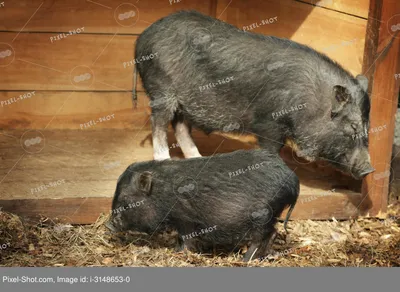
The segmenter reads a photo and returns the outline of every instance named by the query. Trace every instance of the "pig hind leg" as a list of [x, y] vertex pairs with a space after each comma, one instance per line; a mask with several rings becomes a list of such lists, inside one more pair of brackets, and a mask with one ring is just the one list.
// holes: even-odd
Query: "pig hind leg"
[[154, 160], [164, 160], [170, 158], [169, 151], [167, 135], [167, 132], [169, 121], [163, 118], [156, 115], [157, 114], [152, 114], [151, 120], [152, 124], [152, 132], [153, 152]]
[[[151, 99], [152, 111], [151, 117], [152, 129], [153, 150], [154, 160], [164, 160], [170, 158], [169, 151], [167, 135], [168, 127], [169, 124], [172, 120], [177, 109], [177, 102], [176, 95], [168, 89], [164, 91], [160, 90], [154, 92], [150, 91], [148, 93]], [[161, 88], [158, 86], [152, 86], [155, 88]]]
[[172, 123], [175, 133], [176, 139], [185, 157], [185, 158], [200, 157], [201, 157], [201, 155], [198, 150], [192, 138], [191, 133], [191, 126], [186, 122], [185, 122], [182, 114], [176, 113]]

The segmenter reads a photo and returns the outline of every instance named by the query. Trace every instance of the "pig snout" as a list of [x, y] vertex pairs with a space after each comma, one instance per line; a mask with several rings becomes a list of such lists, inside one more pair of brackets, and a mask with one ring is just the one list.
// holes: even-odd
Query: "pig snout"
[[111, 219], [105, 223], [105, 225], [110, 231], [114, 233], [117, 232], [118, 232], [118, 230], [114, 225], [113, 221]]
[[363, 148], [361, 149], [356, 149], [353, 154], [350, 160], [350, 164], [349, 167], [352, 174], [356, 179], [361, 179], [363, 178], [370, 173], [374, 172], [375, 170], [372, 166], [370, 160], [370, 156], [367, 148]]
[[353, 174], [355, 178], [360, 179], [364, 178], [367, 175], [375, 171], [375, 170], [370, 163], [367, 163], [366, 165], [360, 168], [358, 168], [352, 171]]
[[110, 218], [105, 224], [105, 225], [110, 231], [114, 232], [118, 232], [127, 230], [127, 227], [126, 220], [123, 219], [121, 213], [115, 213], [117, 214], [112, 214]]

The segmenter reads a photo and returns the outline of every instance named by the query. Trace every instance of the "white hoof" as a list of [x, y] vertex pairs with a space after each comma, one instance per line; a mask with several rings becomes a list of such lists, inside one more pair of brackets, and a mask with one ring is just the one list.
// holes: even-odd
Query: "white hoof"
[[202, 157], [202, 156], [199, 152], [197, 148], [191, 148], [193, 149], [189, 149], [191, 150], [187, 152], [184, 152], [184, 157], [187, 158], [191, 158]]
[[157, 152], [153, 154], [154, 160], [160, 161], [164, 160], [169, 159], [171, 158], [169, 154], [169, 151], [165, 151], [167, 152]]

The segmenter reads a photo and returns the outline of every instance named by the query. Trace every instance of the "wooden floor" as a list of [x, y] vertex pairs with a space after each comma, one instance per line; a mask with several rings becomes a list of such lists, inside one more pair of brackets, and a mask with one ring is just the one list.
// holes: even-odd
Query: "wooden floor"
[[[3, 132], [0, 136], [1, 161], [0, 168], [0, 208], [27, 217], [47, 216], [53, 218], [58, 218], [71, 223], [93, 223], [101, 213], [108, 213], [118, 177], [128, 165], [136, 161], [152, 160], [151, 133], [148, 124], [142, 130], [40, 130]], [[294, 171], [300, 176], [301, 190], [300, 198], [293, 214], [293, 218], [306, 219], [348, 218], [359, 215], [357, 207], [363, 199], [359, 191], [360, 184], [330, 168], [312, 163], [298, 163], [294, 160], [290, 149], [286, 148], [280, 153]], [[251, 139], [239, 140], [216, 134], [208, 136], [200, 132], [194, 132], [194, 139], [202, 155], [209, 156], [215, 153], [229, 152], [239, 149], [250, 149], [255, 147]], [[177, 146], [171, 131], [168, 138], [172, 157], [182, 157], [182, 153]]]

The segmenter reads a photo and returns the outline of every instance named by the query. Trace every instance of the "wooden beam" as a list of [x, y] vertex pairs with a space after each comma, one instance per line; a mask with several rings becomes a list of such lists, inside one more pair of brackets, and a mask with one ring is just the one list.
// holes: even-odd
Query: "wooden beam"
[[[107, 215], [111, 210], [112, 197], [87, 197], [85, 198], [44, 199], [0, 200], [0, 210], [19, 215], [22, 219], [36, 222], [42, 217], [46, 217], [63, 222], [74, 224], [91, 224], [95, 222], [102, 213]], [[334, 217], [337, 219], [347, 219], [356, 217], [358, 213], [357, 208], [343, 195], [336, 195], [324, 196], [305, 195], [300, 198], [293, 212], [291, 219], [330, 219]], [[358, 199], [359, 201], [362, 195], [357, 195]], [[286, 212], [281, 216], [284, 218]]]
[[370, 151], [372, 163], [376, 170], [374, 174], [369, 175], [364, 181], [362, 189], [363, 195], [370, 200], [372, 204], [366, 208], [361, 209], [368, 209], [368, 214], [374, 216], [383, 216], [387, 208], [388, 197], [389, 177], [387, 174], [390, 170], [393, 139], [395, 125], [394, 120], [397, 109], [397, 104], [399, 85], [395, 78], [395, 74], [400, 72], [400, 35], [398, 29], [396, 34], [392, 29], [392, 26], [400, 24], [400, 1], [396, 0], [371, 0], [367, 29], [363, 69], [364, 74], [370, 79], [371, 105], [371, 112], [370, 116], [371, 124], [371, 129], [381, 126], [385, 126], [385, 130], [378, 136], [370, 136]]
[[78, 224], [91, 224], [95, 222], [101, 213], [108, 213], [111, 209], [112, 198], [102, 197], [88, 197], [86, 198], [49, 199], [33, 199], [11, 200], [4, 200], [0, 201], [1, 210], [18, 215], [24, 220], [37, 221], [42, 217], [47, 217], [53, 220], [59, 220], [62, 222]]

